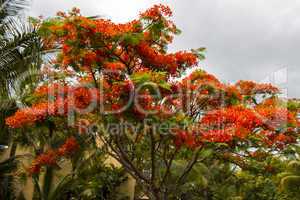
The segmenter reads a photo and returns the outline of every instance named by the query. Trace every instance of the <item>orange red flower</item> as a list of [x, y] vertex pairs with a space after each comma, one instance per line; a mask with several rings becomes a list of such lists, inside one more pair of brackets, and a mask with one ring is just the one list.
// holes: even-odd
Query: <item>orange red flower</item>
[[236, 85], [239, 89], [241, 93], [241, 94], [246, 95], [261, 94], [265, 93], [274, 94], [279, 93], [279, 89], [276, 87], [270, 84], [262, 83], [256, 83], [252, 81], [239, 81]]
[[248, 134], [252, 133], [255, 128], [262, 126], [263, 122], [256, 114], [253, 110], [245, 108], [241, 106], [234, 106], [218, 110], [212, 111], [203, 116], [200, 122], [200, 131], [202, 134], [203, 139], [208, 141], [215, 142], [229, 142], [235, 137], [242, 139], [245, 139], [248, 135]]
[[79, 149], [79, 145], [75, 137], [69, 137], [65, 142], [60, 148], [56, 149], [50, 149], [44, 153], [36, 157], [28, 170], [31, 175], [34, 174], [38, 174], [43, 166], [56, 166], [58, 161], [62, 157], [70, 156], [74, 154]]
[[71, 155], [79, 149], [79, 144], [78, 144], [76, 139], [74, 138], [76, 137], [72, 137], [68, 138], [65, 142], [58, 150], [58, 155], [63, 156], [69, 156]]
[[151, 19], [155, 20], [161, 17], [161, 16], [165, 16], [170, 17], [172, 16], [172, 12], [170, 8], [170, 7], [160, 4], [159, 5], [155, 5], [151, 8], [150, 8], [144, 12], [139, 15], [143, 18]]
[[174, 54], [162, 54], [154, 48], [150, 46], [147, 42], [141, 42], [137, 47], [138, 52], [142, 57], [148, 65], [150, 65], [155, 68], [167, 70], [169, 73], [174, 74], [178, 71], [176, 70], [186, 67], [190, 67], [197, 64], [198, 61], [196, 56], [193, 53], [181, 51]]
[[123, 63], [119, 62], [105, 62], [104, 64], [104, 68], [108, 70], [112, 70], [113, 71], [118, 70], [123, 71], [125, 69], [125, 65]]
[[39, 103], [37, 104], [36, 104], [31, 107], [22, 109], [17, 111], [13, 116], [6, 118], [6, 123], [9, 127], [14, 128], [19, 128], [25, 125], [29, 125], [33, 124], [37, 121], [43, 120], [47, 116], [48, 110], [48, 103]]
[[202, 133], [201, 137], [204, 143], [205, 142], [211, 142], [222, 143], [226, 143], [232, 141], [232, 140], [234, 136], [234, 132], [233, 130], [229, 128], [224, 128], [226, 129], [214, 130], [209, 130], [203, 133]]
[[192, 149], [199, 145], [199, 143], [197, 141], [196, 136], [194, 132], [190, 132], [181, 130], [177, 130], [176, 132], [175, 130], [175, 136], [174, 143], [177, 148], [179, 148], [183, 146], [185, 146]]

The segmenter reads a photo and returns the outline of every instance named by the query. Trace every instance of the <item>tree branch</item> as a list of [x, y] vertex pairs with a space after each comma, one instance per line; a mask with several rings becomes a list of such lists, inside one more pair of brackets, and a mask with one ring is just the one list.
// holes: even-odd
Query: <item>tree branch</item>
[[191, 160], [186, 167], [184, 171], [178, 180], [177, 183], [179, 186], [182, 183], [188, 174], [192, 169], [197, 162], [199, 157], [199, 154], [202, 149], [202, 147], [198, 147], [198, 148], [195, 152], [192, 159]]
[[155, 147], [155, 139], [153, 134], [153, 130], [149, 131], [152, 133], [150, 133], [151, 147], [151, 183], [152, 185], [155, 184], [156, 167], [156, 162]]

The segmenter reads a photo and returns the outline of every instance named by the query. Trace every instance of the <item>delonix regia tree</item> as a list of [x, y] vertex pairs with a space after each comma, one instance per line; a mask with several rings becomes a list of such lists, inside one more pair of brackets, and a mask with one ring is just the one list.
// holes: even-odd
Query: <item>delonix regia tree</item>
[[260, 84], [250, 81], [240, 81], [234, 85], [222, 83], [214, 76], [198, 68], [198, 62], [204, 58], [204, 48], [168, 53], [168, 45], [172, 42], [173, 36], [180, 33], [170, 18], [173, 14], [168, 6], [156, 5], [139, 15], [139, 18], [124, 24], [116, 24], [109, 20], [82, 16], [77, 8], [67, 14], [60, 12], [57, 17], [38, 22], [39, 32], [46, 42], [49, 48], [61, 48], [55, 59], [43, 69], [43, 78], [28, 100], [29, 107], [22, 108], [6, 120], [7, 125], [12, 128], [25, 130], [32, 133], [33, 130], [47, 130], [47, 136], [71, 137], [61, 147], [47, 146], [34, 161], [29, 170], [32, 175], [38, 174], [45, 168], [55, 167], [61, 159], [71, 158], [78, 149], [87, 145], [86, 141], [81, 139], [90, 133], [97, 142], [97, 147], [119, 162], [124, 168], [137, 182], [137, 187], [141, 192], [140, 196], [147, 196], [151, 199], [178, 199], [185, 191], [186, 186], [195, 167], [209, 159], [216, 159], [244, 169], [252, 168], [247, 159], [258, 154], [269, 154], [280, 152], [290, 144], [296, 143], [298, 137], [296, 112], [289, 111], [285, 106], [285, 102], [278, 97], [280, 90], [269, 84]]

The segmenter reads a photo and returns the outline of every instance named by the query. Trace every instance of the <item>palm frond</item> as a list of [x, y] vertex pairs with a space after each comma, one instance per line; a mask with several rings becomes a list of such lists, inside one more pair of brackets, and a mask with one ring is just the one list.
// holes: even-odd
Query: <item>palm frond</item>
[[30, 1], [28, 0], [0, 0], [0, 24], [3, 24], [3, 21], [8, 17], [10, 17], [18, 15], [20, 12], [29, 7], [30, 3]]
[[13, 180], [13, 171], [15, 171], [17, 167], [19, 161], [15, 158], [17, 157], [12, 157], [0, 162], [0, 199], [11, 199], [12, 194], [14, 191], [12, 184]]
[[5, 175], [3, 174], [9, 173], [15, 169], [16, 169], [16, 168], [18, 161], [16, 158], [17, 157], [11, 157], [13, 158], [9, 158], [1, 162], [0, 163], [0, 176]]
[[59, 199], [62, 195], [63, 194], [69, 189], [71, 188], [74, 183], [74, 178], [73, 180], [72, 175], [67, 175], [61, 179], [54, 189], [55, 190], [52, 190], [48, 197], [48, 200], [52, 200]]
[[42, 43], [34, 27], [28, 25], [24, 25], [21, 21], [14, 19], [10, 19], [5, 28], [6, 36], [4, 39], [0, 40], [0, 69], [1, 73], [0, 80], [0, 87], [6, 91], [10, 88], [7, 87], [16, 81], [14, 80], [22, 73], [27, 71], [33, 67], [38, 67], [41, 61], [40, 53], [42, 48]]

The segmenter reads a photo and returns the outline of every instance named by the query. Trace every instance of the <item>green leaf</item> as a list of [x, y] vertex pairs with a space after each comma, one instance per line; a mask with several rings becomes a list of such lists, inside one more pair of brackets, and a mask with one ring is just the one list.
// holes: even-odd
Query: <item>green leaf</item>
[[122, 39], [123, 42], [127, 45], [134, 45], [132, 46], [138, 45], [143, 38], [142, 34], [140, 33], [128, 33], [124, 35]]
[[171, 91], [171, 85], [170, 84], [166, 82], [163, 82], [159, 84], [160, 87], [167, 90]]
[[206, 48], [202, 47], [197, 49], [193, 49], [191, 50], [200, 60], [204, 60], [206, 58], [204, 54], [206, 50]]
[[201, 151], [199, 156], [199, 160], [200, 158], [202, 160], [207, 158], [211, 156], [213, 153], [214, 152], [213, 149], [205, 149]]
[[176, 28], [175, 34], [178, 35], [180, 35], [182, 32], [180, 29]]
[[151, 77], [151, 74], [147, 73], [135, 73], [131, 75], [131, 79], [134, 83], [139, 84], [140, 84], [150, 81]]

